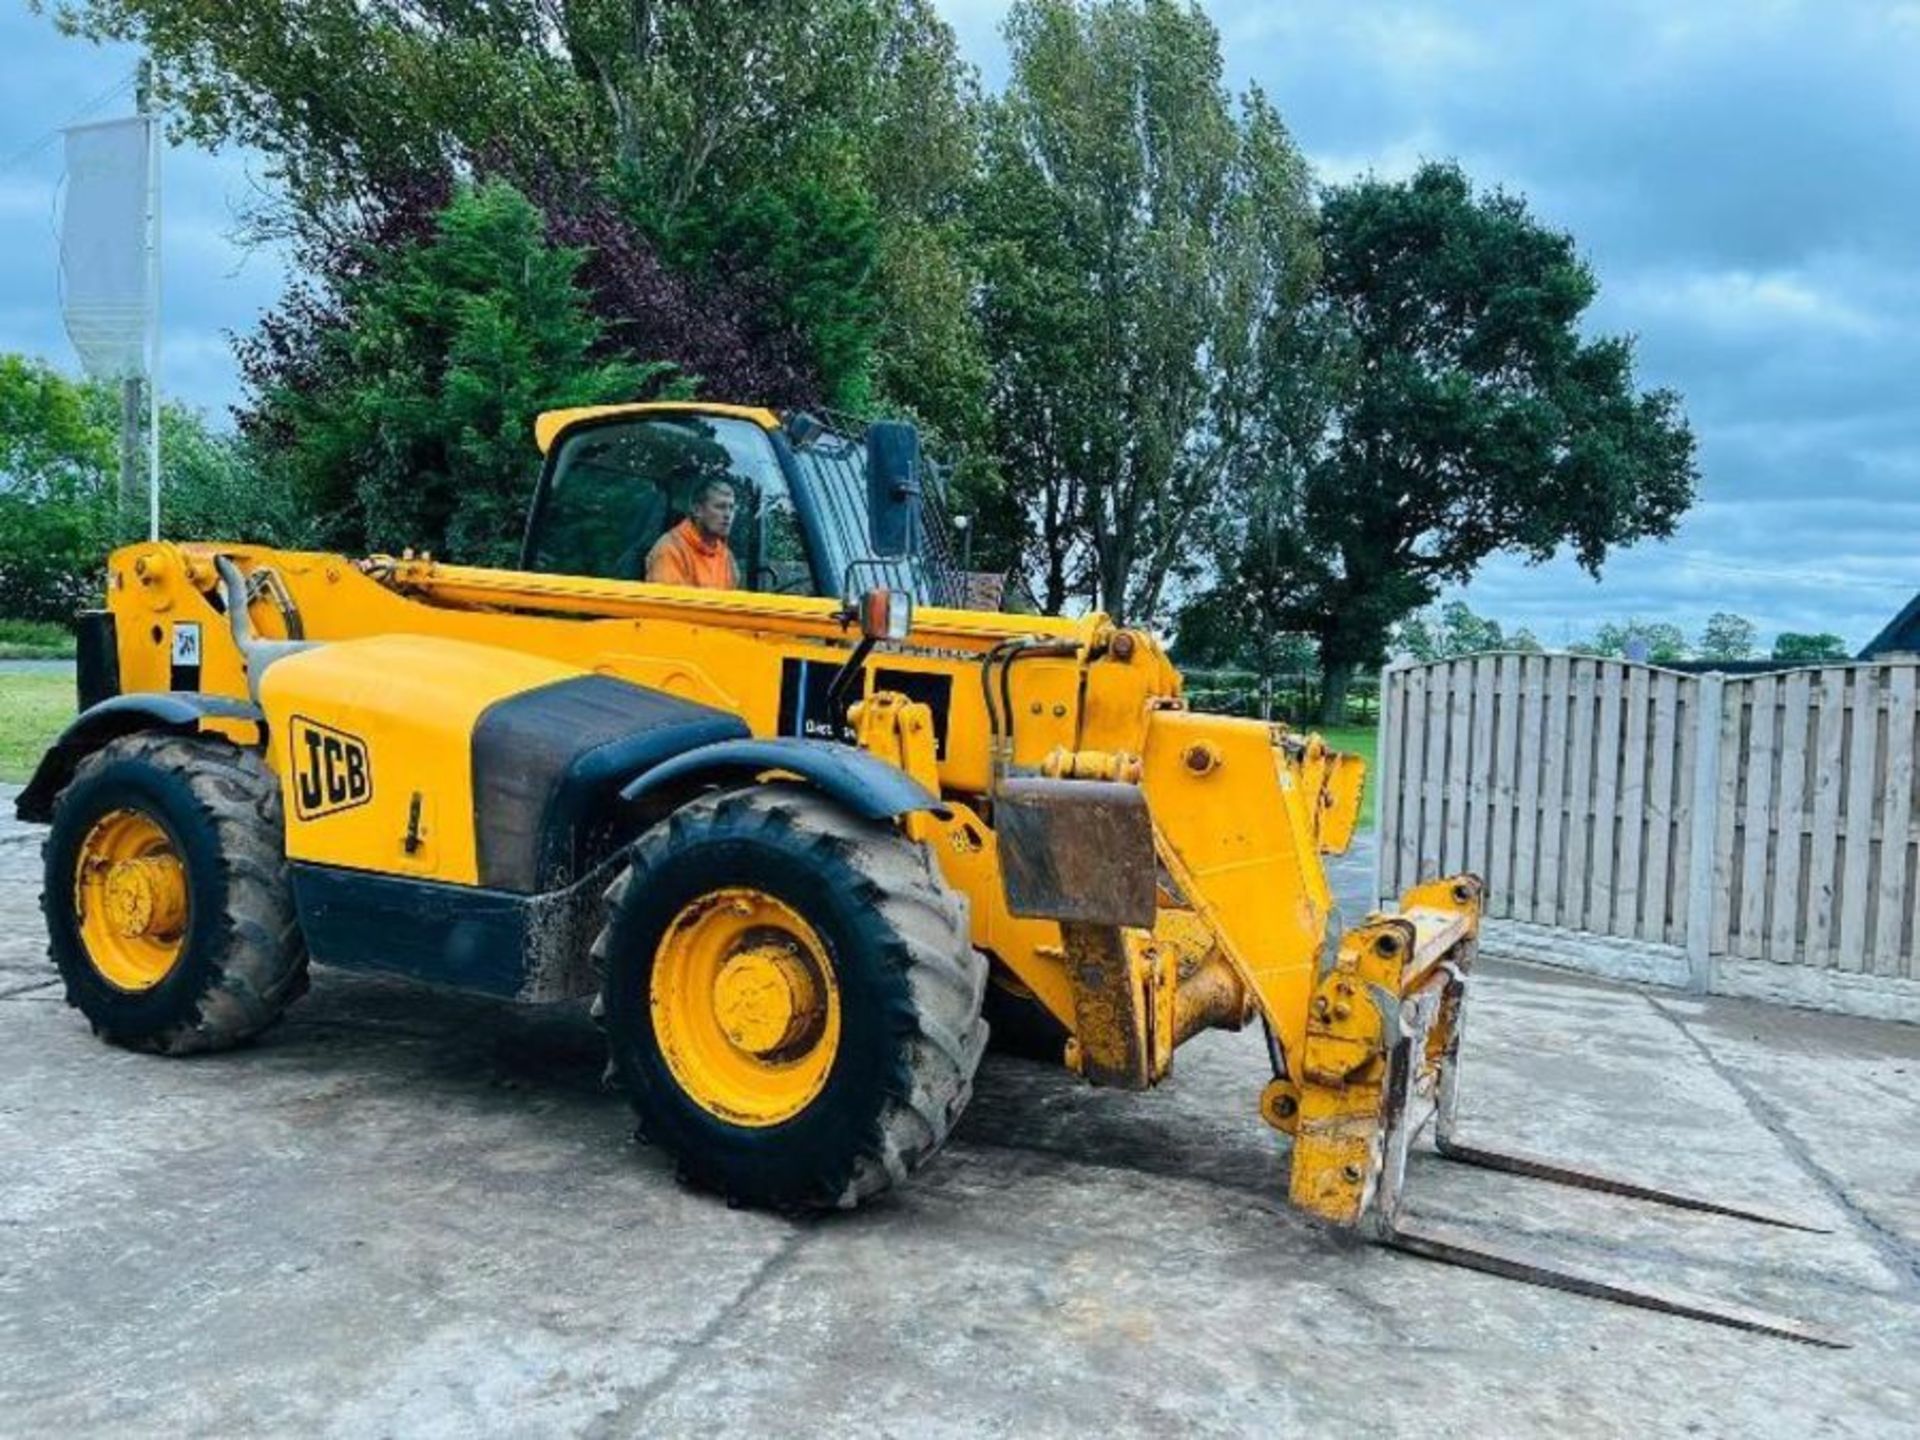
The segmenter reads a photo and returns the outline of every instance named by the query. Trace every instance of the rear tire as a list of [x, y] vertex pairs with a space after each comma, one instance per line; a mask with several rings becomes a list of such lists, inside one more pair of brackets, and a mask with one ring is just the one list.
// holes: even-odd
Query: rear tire
[[[84, 759], [58, 798], [43, 851], [45, 882], [42, 898], [52, 960], [65, 982], [67, 1002], [84, 1013], [100, 1038], [125, 1047], [175, 1056], [234, 1047], [267, 1029], [307, 987], [307, 956], [294, 912], [286, 866], [279, 785], [257, 754], [212, 737], [143, 733], [116, 739]], [[136, 952], [133, 974], [126, 955], [108, 955], [96, 911], [105, 910], [105, 880], [84, 884], [81, 876], [111, 869], [97, 854], [98, 837], [115, 827], [154, 837], [147, 849], [160, 858], [182, 891], [183, 911], [167, 942]], [[137, 904], [152, 901], [150, 889], [136, 897]], [[90, 952], [88, 934], [103, 953]]]
[[[965, 900], [942, 880], [930, 851], [887, 824], [859, 819], [809, 790], [771, 785], [701, 797], [635, 841], [629, 866], [609, 890], [609, 920], [592, 951], [604, 983], [597, 1011], [609, 1041], [611, 1079], [627, 1093], [639, 1117], [641, 1135], [674, 1155], [687, 1179], [741, 1202], [787, 1209], [849, 1207], [905, 1179], [940, 1148], [969, 1099], [987, 1032], [980, 1013], [988, 966], [972, 947]], [[655, 978], [682, 975], [687, 916], [704, 916], [717, 901], [767, 916], [787, 915], [821, 954], [822, 991], [832, 991], [831, 1028], [815, 1043], [832, 1047], [820, 1063], [816, 1093], [795, 1092], [778, 1071], [810, 1063], [779, 1050], [761, 1061], [774, 1102], [755, 1110], [753, 1063], [722, 1052], [713, 1058], [720, 1077], [705, 1095], [685, 1058], [687, 1029], [707, 1020], [660, 1013], [720, 1003], [662, 988]], [[768, 932], [751, 929], [727, 954], [746, 955]]]

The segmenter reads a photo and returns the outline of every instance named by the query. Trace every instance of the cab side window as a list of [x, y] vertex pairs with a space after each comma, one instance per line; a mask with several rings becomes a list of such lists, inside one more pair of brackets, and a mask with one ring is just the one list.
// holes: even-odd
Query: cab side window
[[620, 436], [590, 431], [569, 441], [557, 460], [532, 547], [532, 568], [540, 572], [622, 579], [643, 579], [647, 553], [670, 523], [667, 492], [634, 473], [629, 448], [620, 444]]
[[813, 578], [800, 525], [790, 498], [783, 483], [777, 490], [762, 495], [752, 509], [747, 527], [736, 526], [734, 545], [736, 560], [747, 583], [753, 590], [806, 595], [814, 593]]
[[659, 416], [595, 424], [563, 438], [530, 536], [529, 562], [534, 571], [623, 579], [646, 579], [647, 556], [663, 535], [688, 518], [695, 499], [712, 480], [733, 489], [734, 523], [728, 538], [740, 584], [750, 589], [805, 594], [814, 589], [807, 547], [772, 444], [760, 426], [743, 419], [707, 416]]

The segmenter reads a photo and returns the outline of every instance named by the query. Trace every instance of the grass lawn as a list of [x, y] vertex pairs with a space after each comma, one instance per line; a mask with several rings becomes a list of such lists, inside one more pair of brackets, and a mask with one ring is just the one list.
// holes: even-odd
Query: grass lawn
[[63, 627], [46, 623], [0, 618], [0, 659], [72, 659], [75, 653], [75, 639], [73, 633]]
[[75, 687], [71, 674], [0, 673], [0, 781], [24, 783], [53, 739], [75, 712]]
[[1377, 730], [1371, 727], [1328, 727], [1320, 732], [1330, 748], [1363, 756], [1368, 768], [1363, 795], [1359, 826], [1364, 829], [1372, 826], [1375, 813], [1375, 793], [1379, 778], [1376, 754]]

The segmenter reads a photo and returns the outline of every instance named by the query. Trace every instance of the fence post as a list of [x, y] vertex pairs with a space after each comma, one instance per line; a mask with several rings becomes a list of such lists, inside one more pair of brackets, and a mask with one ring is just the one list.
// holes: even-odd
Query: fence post
[[1725, 676], [1717, 671], [1700, 676], [1696, 696], [1696, 731], [1686, 916], [1686, 946], [1690, 986], [1696, 993], [1710, 993], [1714, 981], [1711, 949], [1721, 764], [1720, 742], [1725, 694]]
[[1393, 742], [1388, 733], [1389, 710], [1386, 704], [1387, 687], [1394, 667], [1390, 662], [1380, 670], [1380, 705], [1376, 734], [1377, 774], [1373, 777], [1378, 787], [1375, 792], [1375, 821], [1373, 829], [1374, 855], [1372, 889], [1373, 905], [1380, 906], [1392, 904], [1392, 897], [1387, 896], [1385, 858], [1390, 838], [1397, 840], [1397, 835], [1389, 836], [1389, 819], [1394, 822], [1392, 828], [1397, 831], [1399, 817], [1397, 797], [1389, 801], [1388, 786], [1398, 787], [1399, 778]]

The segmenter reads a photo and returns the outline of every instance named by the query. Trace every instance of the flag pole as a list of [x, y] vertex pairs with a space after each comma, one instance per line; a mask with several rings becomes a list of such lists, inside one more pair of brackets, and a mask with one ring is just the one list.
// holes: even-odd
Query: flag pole
[[139, 106], [146, 119], [149, 149], [148, 164], [147, 227], [148, 284], [151, 308], [147, 385], [148, 397], [148, 504], [149, 540], [157, 541], [160, 536], [160, 433], [161, 413], [159, 379], [161, 347], [160, 170], [162, 151], [161, 124], [151, 105], [151, 61], [143, 58], [140, 65]]

